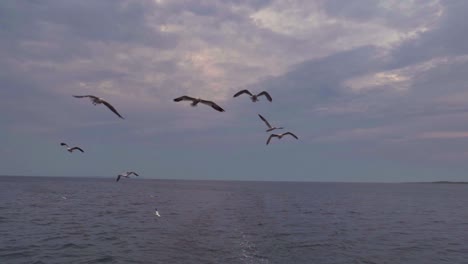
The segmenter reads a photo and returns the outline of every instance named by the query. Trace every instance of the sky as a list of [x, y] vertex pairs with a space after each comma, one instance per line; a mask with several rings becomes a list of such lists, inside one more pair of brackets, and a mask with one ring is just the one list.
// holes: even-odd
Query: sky
[[[114, 177], [121, 172], [132, 170], [139, 172], [141, 178], [174, 179], [375, 182], [437, 181], [468, 181], [468, 42], [466, 13], [468, 0], [406, 0], [143, 0], [1, 0], [0, 8], [0, 175]], [[272, 123], [296, 134], [299, 140], [287, 136], [265, 145], [269, 134], [257, 114], [261, 114]], [[191, 107], [188, 102], [173, 102], [181, 94], [213, 100], [227, 111], [221, 113], [203, 105]], [[71, 97], [90, 93], [109, 101], [126, 119], [120, 119], [102, 105], [93, 106], [89, 100]], [[255, 92], [268, 91], [274, 99], [271, 103], [263, 98], [253, 104], [246, 95], [232, 98], [242, 88]], [[86, 153], [68, 153], [59, 142], [82, 147]]]

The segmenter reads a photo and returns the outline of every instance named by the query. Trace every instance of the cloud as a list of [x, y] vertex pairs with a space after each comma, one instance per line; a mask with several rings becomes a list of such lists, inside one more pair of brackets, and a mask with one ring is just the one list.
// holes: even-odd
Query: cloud
[[428, 132], [422, 133], [419, 137], [423, 139], [453, 139], [464, 138], [468, 138], [468, 132], [464, 131], [440, 131], [436, 132]]
[[441, 2], [436, 0], [432, 1], [387, 1], [353, 0], [344, 2], [337, 0], [327, 0], [321, 2], [322, 7], [328, 15], [361, 23], [367, 23], [372, 22], [381, 24], [389, 27], [396, 28], [410, 32], [421, 30], [431, 25], [441, 14], [443, 8]]
[[[320, 59], [335, 53], [367, 45], [386, 45], [405, 37], [384, 23], [366, 23], [362, 21], [355, 25], [350, 24], [349, 16], [340, 16], [333, 13], [322, 15], [322, 2], [294, 1], [288, 6], [280, 1], [141, 1], [121, 0], [103, 2], [83, 1], [78, 3], [24, 2], [19, 5], [9, 2], [3, 3], [11, 19], [5, 38], [9, 44], [4, 50], [4, 55], [15, 54], [14, 58], [5, 56], [9, 62], [6, 67], [16, 67], [33, 78], [43, 78], [47, 73], [57, 76], [48, 80], [34, 80], [44, 89], [56, 91], [93, 91], [104, 95], [144, 97], [158, 103], [160, 95], [171, 97], [175, 94], [192, 92], [204, 96], [211, 96], [218, 100], [226, 100], [235, 89], [255, 83], [272, 75], [281, 75], [291, 71], [289, 67], [302, 63], [308, 59]], [[288, 23], [302, 28], [289, 27], [278, 31], [276, 26], [268, 24], [268, 19], [278, 21], [278, 26]], [[410, 8], [426, 10], [426, 4]], [[400, 36], [390, 40], [384, 40], [391, 35]], [[423, 26], [415, 23], [414, 28]], [[365, 29], [377, 25], [375, 29]], [[390, 14], [386, 20], [392, 20]]]
[[[326, 16], [339, 16], [339, 19], [354, 20], [358, 23], [368, 23], [375, 20], [384, 27], [389, 27], [400, 32], [400, 36], [390, 46], [378, 41], [366, 46], [360, 46], [319, 58], [313, 58], [290, 67], [285, 74], [273, 77], [258, 83], [254, 87], [271, 90], [296, 108], [294, 120], [306, 120], [306, 130], [314, 136], [309, 138], [310, 142], [324, 142], [337, 146], [352, 146], [354, 151], [361, 152], [365, 149], [374, 149], [373, 155], [385, 157], [389, 153], [397, 159], [403, 160], [417, 157], [421, 160], [430, 160], [435, 157], [462, 156], [462, 150], [448, 143], [445, 139], [460, 138], [460, 134], [426, 134], [436, 127], [457, 130], [466, 128], [466, 98], [466, 52], [458, 48], [458, 44], [452, 48], [445, 37], [456, 33], [461, 38], [461, 15], [458, 10], [465, 4], [458, 4], [433, 1], [417, 10], [414, 5], [400, 6], [394, 11], [406, 10], [401, 14], [389, 10], [398, 2], [393, 2], [386, 6], [381, 3], [370, 6], [368, 10], [360, 8], [361, 1], [350, 1], [342, 5], [335, 5], [330, 1], [326, 1], [334, 10], [329, 9]], [[433, 137], [438, 136], [442, 141], [436, 144], [421, 141], [421, 135]], [[438, 155], [429, 155], [427, 148], [437, 150]], [[434, 45], [439, 45], [441, 52], [433, 52]], [[397, 23], [402, 19], [411, 20], [411, 23]], [[410, 17], [417, 14], [416, 20]], [[322, 23], [327, 19], [319, 19]], [[369, 145], [359, 145], [364, 142]]]
[[468, 7], [468, 3], [464, 1], [445, 1], [440, 3], [442, 8], [437, 14], [438, 20], [432, 23], [432, 27], [427, 29], [416, 37], [402, 43], [392, 52], [391, 57], [392, 62], [389, 66], [393, 68], [400, 67], [411, 64], [418, 63], [442, 56], [456, 56], [466, 54], [467, 50], [468, 39], [464, 33], [465, 22], [464, 21], [464, 14], [463, 10]]

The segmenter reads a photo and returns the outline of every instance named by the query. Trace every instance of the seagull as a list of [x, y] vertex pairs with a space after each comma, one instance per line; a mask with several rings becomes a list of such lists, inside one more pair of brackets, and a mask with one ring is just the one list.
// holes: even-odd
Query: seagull
[[290, 135], [297, 139], [298, 139], [298, 137], [292, 133], [290, 132], [285, 132], [287, 133], [279, 134], [271, 134], [268, 139], [266, 143], [268, 145], [270, 141], [273, 137], [278, 137], [276, 138], [280, 139], [284, 136], [286, 135]]
[[121, 177], [129, 178], [130, 176], [130, 175], [134, 174], [135, 176], [139, 176], [138, 174], [132, 171], [130, 172], [128, 172], [121, 174], [118, 175], [116, 181], [119, 181]]
[[197, 106], [198, 103], [200, 103], [211, 106], [211, 107], [220, 112], [224, 112], [225, 110], [215, 103], [211, 101], [204, 100], [200, 98], [195, 98], [187, 96], [184, 95], [184, 96], [179, 97], [174, 99], [175, 102], [186, 101], [192, 101], [191, 106]]
[[268, 101], [272, 102], [272, 99], [270, 95], [265, 91], [263, 91], [256, 95], [252, 94], [251, 92], [246, 89], [244, 90], [242, 90], [236, 93], [233, 97], [236, 97], [244, 93], [248, 94], [253, 102], [254, 102], [258, 101], [258, 97], [264, 95], [268, 100]]
[[82, 152], [85, 152], [79, 147], [74, 147], [70, 148], [66, 143], [60, 143], [61, 146], [64, 146], [68, 148], [66, 149], [70, 152], [73, 152], [74, 150], [78, 150]]
[[156, 207], [155, 210], [155, 215], [159, 217], [160, 217], [160, 215]]
[[272, 130], [279, 129], [283, 129], [283, 127], [272, 127], [269, 123], [262, 115], [258, 114], [258, 115], [261, 119], [262, 120], [263, 120], [268, 127], [269, 128], [265, 131], [267, 132], [274, 131]]
[[108, 107], [111, 111], [121, 118], [124, 119], [117, 111], [112, 105], [103, 99], [92, 95], [83, 95], [81, 96], [77, 95], [73, 95], [73, 97], [78, 98], [90, 98], [91, 102], [92, 100], [93, 105], [102, 104], [103, 104]]

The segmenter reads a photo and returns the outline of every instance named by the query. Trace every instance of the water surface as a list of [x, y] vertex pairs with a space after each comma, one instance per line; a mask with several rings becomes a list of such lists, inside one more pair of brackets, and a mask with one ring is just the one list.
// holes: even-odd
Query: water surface
[[[344, 263], [468, 263], [468, 210], [466, 204], [468, 200], [468, 185], [442, 184], [384, 184], [252, 182], [144, 180], [139, 178], [125, 179], [117, 182], [111, 179], [26, 177], [0, 177], [0, 263]], [[155, 207], [159, 210], [161, 218], [154, 216]]]

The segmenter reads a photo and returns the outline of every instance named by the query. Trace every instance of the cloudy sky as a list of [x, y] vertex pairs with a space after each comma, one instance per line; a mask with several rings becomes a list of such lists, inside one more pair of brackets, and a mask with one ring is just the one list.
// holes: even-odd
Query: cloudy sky
[[[147, 178], [312, 181], [371, 181], [382, 182], [452, 180], [468, 180], [468, 44], [466, 12], [468, 0], [407, 0], [205, 0], [1, 0], [0, 6], [0, 175], [87, 176], [113, 177], [122, 171], [135, 170]], [[287, 138], [265, 145], [268, 134], [257, 114], [262, 114], [271, 122], [297, 134], [300, 139]], [[172, 100], [182, 94], [214, 100], [227, 111], [222, 113], [202, 105], [193, 109], [186, 103], [176, 103]], [[89, 100], [72, 98], [74, 94], [92, 94], [109, 100], [126, 119], [122, 121], [102, 105], [93, 106]], [[264, 100], [253, 104], [246, 95], [233, 99], [233, 93], [246, 88], [254, 92], [269, 91], [273, 98], [272, 104]], [[60, 141], [81, 146], [86, 153], [69, 153], [59, 146]]]

